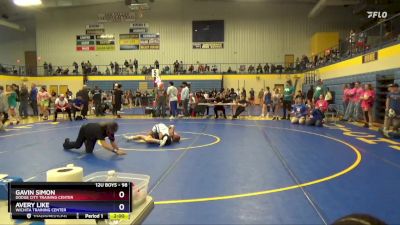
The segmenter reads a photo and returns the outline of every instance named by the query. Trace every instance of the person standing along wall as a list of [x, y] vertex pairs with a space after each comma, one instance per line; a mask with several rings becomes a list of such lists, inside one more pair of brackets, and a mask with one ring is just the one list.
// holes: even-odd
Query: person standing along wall
[[25, 83], [21, 85], [20, 96], [20, 100], [19, 113], [22, 118], [27, 118], [28, 116], [28, 112], [29, 94], [28, 90]]
[[[292, 82], [291, 80], [288, 80], [284, 89], [283, 104], [283, 115], [282, 119], [285, 119], [290, 120], [290, 113], [293, 100], [295, 92], [295, 88], [293, 87]], [[287, 114], [287, 118], [286, 116]]]
[[171, 114], [170, 119], [174, 119], [177, 115], [177, 109], [178, 97], [177, 99], [178, 91], [176, 87], [175, 87], [173, 82], [171, 81], [169, 82], [170, 86], [169, 88], [168, 86], [167, 93], [169, 101], [170, 108], [171, 110]]
[[189, 98], [190, 98], [189, 94], [189, 90], [187, 82], [183, 82], [182, 85], [181, 97], [183, 112], [184, 116], [189, 116]]
[[33, 111], [33, 115], [36, 116], [38, 116], [38, 107], [37, 100], [38, 88], [37, 90], [36, 85], [37, 84], [33, 83], [31, 85], [30, 98], [29, 96], [30, 100], [29, 98], [30, 102], [30, 105]]

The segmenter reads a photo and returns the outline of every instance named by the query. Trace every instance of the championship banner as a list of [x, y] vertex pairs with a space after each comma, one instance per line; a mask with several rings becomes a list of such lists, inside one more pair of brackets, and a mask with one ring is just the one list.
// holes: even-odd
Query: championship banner
[[114, 51], [115, 49], [115, 39], [114, 35], [107, 34], [109, 35], [96, 35], [96, 50], [99, 51]]
[[76, 50], [79, 51], [95, 51], [96, 49], [96, 45], [95, 36], [93, 35], [77, 35], [76, 38]]
[[193, 43], [193, 49], [220, 49], [224, 48], [224, 43], [222, 42], [209, 42], [207, 43]]
[[139, 34], [120, 34], [119, 36], [119, 40], [120, 50], [139, 50], [140, 41]]
[[159, 50], [160, 48], [160, 35], [158, 34], [140, 34], [140, 50]]

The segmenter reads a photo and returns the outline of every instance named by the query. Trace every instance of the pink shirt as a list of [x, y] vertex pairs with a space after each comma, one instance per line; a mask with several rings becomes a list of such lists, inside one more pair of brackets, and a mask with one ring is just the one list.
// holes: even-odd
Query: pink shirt
[[354, 98], [354, 102], [358, 102], [360, 101], [360, 97], [363, 96], [364, 91], [363, 88], [359, 87], [360, 88], [356, 88], [356, 90]]
[[375, 91], [373, 90], [365, 90], [363, 93], [363, 100], [361, 100], [361, 106], [364, 110], [368, 110], [368, 109], [372, 108], [373, 105], [375, 100]]
[[327, 101], [323, 99], [324, 100], [318, 100], [316, 103], [316, 107], [317, 107], [323, 112], [325, 112], [328, 108], [328, 103]]
[[347, 94], [350, 101], [352, 102], [356, 101], [353, 99], [355, 98], [356, 88], [351, 88], [353, 89], [348, 89]]

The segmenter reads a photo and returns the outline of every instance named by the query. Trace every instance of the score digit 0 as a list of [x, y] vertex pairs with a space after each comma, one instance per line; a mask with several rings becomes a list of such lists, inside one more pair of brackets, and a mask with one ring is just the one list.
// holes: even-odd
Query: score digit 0
[[119, 193], [119, 197], [122, 198], [124, 198], [125, 194], [123, 191], [120, 191]]

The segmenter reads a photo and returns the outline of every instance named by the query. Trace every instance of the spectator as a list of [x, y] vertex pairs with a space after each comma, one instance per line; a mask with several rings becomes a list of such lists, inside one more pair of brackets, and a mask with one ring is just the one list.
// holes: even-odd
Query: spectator
[[53, 75], [53, 67], [51, 63], [50, 62], [48, 66], [49, 72], [48, 76], [49, 75]]
[[278, 112], [280, 111], [282, 101], [282, 97], [283, 97], [281, 93], [280, 94], [280, 89], [277, 88], [276, 87], [272, 96], [272, 102], [273, 120], [279, 120]]
[[[233, 115], [232, 119], [236, 119], [243, 111], [244, 113], [246, 106], [247, 108], [248, 103], [244, 97], [242, 97], [238, 103], [238, 106], [236, 110], [234, 115]], [[226, 116], [225, 117], [226, 119]]]
[[[259, 101], [263, 103], [259, 103], [262, 104], [262, 112], [261, 117], [264, 117], [266, 115], [267, 119], [269, 117], [272, 101], [272, 95], [269, 87], [266, 87], [266, 91], [264, 92], [262, 96], [262, 100]], [[263, 90], [262, 88], [261, 90]]]
[[73, 74], [78, 75], [78, 71], [79, 67], [78, 63], [74, 61], [73, 63], [74, 71], [73, 69]]
[[258, 94], [258, 103], [259, 105], [263, 105], [264, 99], [264, 90], [262, 87]]
[[5, 96], [7, 96], [8, 108], [8, 115], [10, 119], [10, 125], [12, 125], [15, 123], [13, 122], [15, 119], [16, 124], [19, 124], [20, 121], [17, 112], [17, 94], [15, 91], [14, 85], [7, 87], [7, 91], [5, 92]]
[[255, 72], [254, 66], [252, 65], [251, 64], [248, 68], [248, 73], [250, 73], [250, 74]]
[[368, 128], [368, 127], [372, 126], [373, 118], [372, 114], [372, 110], [375, 100], [375, 92], [371, 84], [365, 84], [363, 95], [360, 97], [361, 101], [361, 106], [363, 110], [364, 114], [365, 122], [364, 127]]
[[102, 106], [101, 108], [102, 102], [102, 90], [97, 86], [96, 85], [93, 91], [92, 89], [93, 101], [95, 109], [95, 115], [98, 116], [103, 114], [102, 111]]
[[180, 61], [179, 66], [179, 72], [181, 73], [185, 73], [183, 61]]
[[120, 68], [118, 63], [116, 62], [114, 63], [115, 69], [114, 74], [117, 75], [121, 74], [120, 73]]
[[215, 74], [218, 70], [216, 65], [215, 65], [212, 66], [212, 70]]
[[111, 73], [109, 67], [106, 67], [105, 75], [106, 74], [107, 75], [111, 75]]
[[230, 68], [232, 67], [228, 67], [227, 73], [233, 73], [232, 69]]
[[72, 93], [68, 88], [65, 94], [66, 98], [70, 101], [72, 100]]
[[97, 75], [98, 73], [98, 69], [96, 65], [93, 67], [92, 74]]
[[323, 113], [325, 113], [327, 111], [328, 107], [328, 103], [325, 99], [323, 95], [320, 95], [319, 99], [316, 103], [315, 106], [318, 107], [319, 110]]
[[83, 108], [84, 108], [84, 104], [81, 96], [77, 96], [73, 102], [72, 104], [72, 108], [73, 116], [74, 120], [77, 120], [76, 113], [77, 112], [82, 112]]
[[270, 74], [271, 72], [272, 74], [276, 72], [276, 66], [273, 64], [271, 64], [270, 70]]
[[355, 100], [354, 113], [355, 113], [354, 117], [356, 120], [357, 121], [361, 121], [363, 116], [362, 117], [361, 99], [362, 96], [364, 91], [363, 86], [362, 88], [361, 82], [357, 81], [355, 84], [356, 92], [355, 91], [354, 102]]
[[387, 96], [386, 102], [385, 115], [383, 132], [384, 136], [388, 137], [392, 137], [391, 136], [389, 132], [391, 125], [397, 137], [399, 135], [400, 121], [400, 94], [399, 85], [396, 83], [389, 85], [389, 92]]
[[295, 99], [300, 98], [301, 98], [302, 102], [305, 97], [302, 91], [303, 90], [298, 90], [296, 95], [295, 98]]
[[7, 121], [8, 117], [8, 107], [6, 93], [4, 93], [4, 87], [0, 85], [0, 131], [4, 131], [5, 129], [5, 122]]
[[174, 72], [173, 70], [174, 74], [177, 74], [179, 70], [179, 63], [177, 59], [173, 64], [174, 68]]
[[356, 102], [355, 98], [356, 92], [355, 83], [351, 83], [350, 86], [349, 90], [347, 91], [347, 95], [349, 99], [349, 102], [345, 112], [345, 114], [342, 120], [343, 121], [347, 121], [351, 122], [353, 118], [354, 119], [355, 112], [355, 108]]
[[39, 90], [37, 98], [40, 108], [40, 113], [43, 117], [43, 120], [48, 120], [48, 116], [49, 112], [48, 109], [50, 102], [51, 95], [47, 92], [46, 87], [47, 86], [42, 86], [40, 92]]
[[249, 102], [250, 105], [254, 105], [255, 101], [254, 103], [255, 99], [255, 92], [253, 88], [251, 88], [251, 90], [249, 92], [250, 95]]
[[43, 65], [44, 72], [45, 76], [48, 76], [49, 74], [49, 68], [47, 62], [45, 61]]
[[284, 88], [283, 103], [283, 115], [282, 119], [285, 119], [290, 120], [290, 114], [288, 113], [288, 117], [286, 117], [287, 113], [291, 111], [291, 108], [295, 92], [295, 90], [292, 84], [292, 81], [290, 80], [289, 79], [286, 83], [285, 90]]
[[128, 60], [125, 59], [124, 63], [125, 69], [128, 73], [129, 70], [129, 64]]
[[129, 69], [132, 74], [133, 72], [133, 66], [134, 68], [132, 60], [130, 58], [129, 63]]
[[317, 101], [318, 100], [320, 95], [321, 95], [325, 96], [326, 92], [326, 89], [321, 79], [320, 78], [317, 82], [317, 84], [314, 91], [313, 98], [313, 102]]
[[222, 93], [220, 93], [216, 98], [214, 102], [216, 104], [217, 104], [216, 106], [215, 104], [214, 108], [215, 119], [218, 119], [219, 115], [218, 117], [218, 111], [222, 111], [224, 117], [226, 120], [227, 116], [226, 118], [225, 107], [222, 105], [218, 105], [218, 104], [219, 103], [224, 103], [225, 99]]
[[120, 112], [121, 108], [123, 95], [122, 86], [121, 84], [115, 84], [114, 87], [112, 100], [113, 108], [113, 115], [117, 117], [117, 118], [121, 118]]
[[345, 113], [348, 105], [349, 103], [350, 97], [348, 93], [350, 89], [349, 90], [349, 85], [347, 84], [346, 83], [343, 87], [343, 93], [342, 97], [343, 107], [343, 113]]
[[112, 61], [111, 63], [110, 61], [110, 65], [109, 63], [111, 69], [111, 73], [114, 74], [114, 70], [115, 66]]
[[58, 113], [63, 113], [67, 112], [67, 113], [69, 117], [70, 121], [72, 121], [71, 114], [71, 110], [67, 99], [65, 99], [65, 95], [63, 94], [61, 94], [60, 97], [55, 100], [55, 105], [54, 120], [52, 121], [56, 122], [57, 120]]
[[210, 67], [206, 64], [205, 63], [204, 71], [209, 72], [210, 72]]
[[83, 119], [86, 119], [86, 117], [88, 113], [89, 96], [89, 92], [87, 86], [85, 85], [83, 85], [83, 88], [75, 95], [77, 96], [81, 96], [81, 98], [83, 102], [83, 107], [81, 111], [81, 115]]
[[333, 104], [333, 98], [332, 94], [327, 86], [326, 90], [325, 99], [328, 103], [329, 104]]
[[154, 64], [156, 69], [159, 69], [159, 61], [157, 60], [156, 59]]
[[138, 72], [138, 60], [135, 58], [133, 62], [133, 64], [135, 69], [135, 73], [137, 76]]
[[188, 73], [193, 73], [194, 69], [194, 67], [192, 63], [189, 67], [188, 71], [190, 72]]
[[188, 110], [189, 104], [189, 90], [187, 82], [183, 82], [182, 85], [181, 97], [183, 112], [184, 116], [189, 116], [189, 108]]
[[357, 42], [356, 44], [357, 52], [361, 52], [365, 50], [366, 45], [367, 37], [365, 32], [362, 31], [358, 33]]
[[28, 109], [29, 97], [29, 93], [27, 88], [25, 84], [22, 84], [20, 93], [19, 98], [20, 99], [19, 114], [22, 118], [27, 118], [28, 116]]
[[293, 114], [291, 121], [292, 124], [305, 124], [306, 120], [307, 112], [308, 114], [307, 106], [303, 103], [303, 99], [301, 96], [297, 96], [295, 102], [295, 103], [292, 107], [292, 116]]
[[156, 111], [157, 116], [162, 117], [164, 118], [166, 115], [166, 103], [167, 93], [164, 87], [164, 84], [162, 83], [160, 83], [157, 88], [156, 91], [156, 95], [157, 113]]
[[262, 74], [263, 72], [261, 64], [259, 64], [256, 69], [257, 74], [260, 74], [258, 73]]
[[349, 51], [350, 51], [349, 53], [351, 56], [354, 52], [354, 50], [356, 39], [355, 41], [356, 37], [356, 34], [354, 30], [352, 28], [349, 33], [348, 39], [350, 48]]
[[170, 108], [171, 110], [171, 114], [170, 119], [174, 119], [177, 115], [177, 109], [178, 97], [177, 99], [178, 92], [177, 88], [174, 86], [174, 82], [170, 81], [169, 83], [170, 85], [167, 90], [167, 94], [169, 101]]
[[316, 106], [312, 111], [309, 117], [306, 121], [306, 124], [309, 126], [313, 126], [322, 127], [323, 123], [323, 119], [325, 118], [324, 114], [317, 105]]
[[269, 72], [270, 74], [270, 67], [267, 62], [264, 67], [264, 73], [268, 74]]
[[136, 90], [135, 97], [135, 104], [133, 105], [141, 107], [142, 103], [141, 101], [142, 95], [139, 88]]
[[141, 71], [142, 74], [147, 74], [147, 68], [144, 64]]
[[38, 91], [36, 87], [35, 83], [32, 83], [31, 85], [30, 98], [29, 96], [30, 103], [33, 113], [34, 116], [38, 116], [38, 110], [37, 97]]

